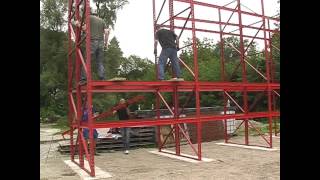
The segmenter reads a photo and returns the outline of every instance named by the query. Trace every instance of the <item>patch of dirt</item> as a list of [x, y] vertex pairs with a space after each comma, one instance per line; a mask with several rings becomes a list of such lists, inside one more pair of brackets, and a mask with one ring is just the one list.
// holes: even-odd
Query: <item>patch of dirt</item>
[[[147, 180], [151, 179], [164, 180], [178, 179], [179, 180], [199, 180], [208, 179], [223, 180], [227, 179], [229, 180], [248, 179], [252, 180], [259, 179], [277, 180], [280, 179], [280, 151], [268, 151], [247, 149], [236, 147], [222, 146], [214, 144], [221, 141], [202, 143], [202, 149], [203, 157], [210, 158], [216, 160], [212, 162], [203, 162], [196, 164], [169, 158], [149, 153], [148, 151], [155, 150], [150, 148], [143, 148], [131, 150], [129, 155], [125, 155], [122, 151], [118, 151], [111, 153], [100, 153], [100, 156], [95, 156], [95, 165], [104, 171], [109, 172], [113, 177], [107, 179], [114, 180]], [[74, 180], [81, 178], [67, 166], [63, 161], [71, 158], [67, 155], [62, 155], [58, 154], [48, 157], [47, 161], [41, 159], [40, 164], [41, 171], [40, 178], [48, 180], [59, 179]], [[253, 136], [249, 138], [250, 144], [266, 145], [266, 143], [260, 136]], [[187, 145], [181, 146], [181, 152], [187, 154], [194, 155], [193, 150]], [[244, 136], [236, 136], [231, 139], [232, 142], [244, 143]], [[280, 138], [273, 138], [274, 147], [280, 149]], [[174, 148], [169, 148], [169, 150], [174, 150]], [[197, 147], [196, 143], [194, 146]]]

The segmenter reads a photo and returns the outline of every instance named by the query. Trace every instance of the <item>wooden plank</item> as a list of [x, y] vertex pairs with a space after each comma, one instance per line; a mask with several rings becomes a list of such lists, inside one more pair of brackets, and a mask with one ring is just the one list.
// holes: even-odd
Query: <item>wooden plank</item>
[[[97, 148], [96, 149], [100, 151], [101, 150], [123, 150], [123, 144], [110, 144], [112, 145], [102, 146], [97, 146]], [[142, 147], [145, 146], [150, 145], [154, 145], [154, 143], [146, 142], [141, 142], [139, 143], [130, 143], [130, 148]], [[57, 150], [61, 153], [70, 153], [70, 149], [59, 149]], [[74, 151], [77, 152], [77, 149]]]

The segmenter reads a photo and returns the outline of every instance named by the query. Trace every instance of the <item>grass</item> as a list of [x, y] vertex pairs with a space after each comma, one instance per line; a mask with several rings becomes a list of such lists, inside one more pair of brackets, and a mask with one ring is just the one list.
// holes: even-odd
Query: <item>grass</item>
[[[263, 133], [269, 133], [269, 124], [267, 123], [263, 123], [262, 126], [258, 127], [255, 127]], [[249, 135], [254, 136], [259, 136], [259, 132], [257, 131], [256, 130], [256, 129], [249, 127]], [[244, 129], [244, 125], [241, 125], [241, 126], [236, 133], [238, 135], [244, 135], [245, 133]], [[277, 131], [281, 130], [280, 129], [280, 123], [277, 122], [276, 125], [277, 123], [276, 127], [277, 125]], [[273, 129], [273, 134], [275, 130], [274, 127], [274, 123], [272, 127]]]
[[141, 146], [144, 148], [156, 148], [157, 147], [156, 144], [149, 144], [151, 145], [147, 145]]
[[69, 129], [69, 123], [66, 117], [61, 117], [61, 118], [56, 121], [58, 122], [54, 122], [56, 123], [52, 125], [52, 128], [60, 129], [60, 132], [55, 133], [58, 134], [65, 131]]

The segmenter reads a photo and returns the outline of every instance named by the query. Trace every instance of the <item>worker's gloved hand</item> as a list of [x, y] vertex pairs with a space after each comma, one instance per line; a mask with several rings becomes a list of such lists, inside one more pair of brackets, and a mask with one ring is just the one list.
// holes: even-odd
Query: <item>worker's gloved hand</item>
[[181, 48], [177, 47], [177, 51], [181, 50], [179, 49]]

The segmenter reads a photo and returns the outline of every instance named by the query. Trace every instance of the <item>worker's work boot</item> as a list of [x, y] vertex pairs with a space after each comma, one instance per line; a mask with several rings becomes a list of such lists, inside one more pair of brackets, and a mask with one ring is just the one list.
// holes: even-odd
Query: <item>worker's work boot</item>
[[127, 79], [125, 78], [120, 77], [116, 77], [108, 80], [109, 81], [125, 81]]
[[182, 78], [175, 78], [177, 77], [173, 78], [167, 81], [184, 81], [184, 79]]

